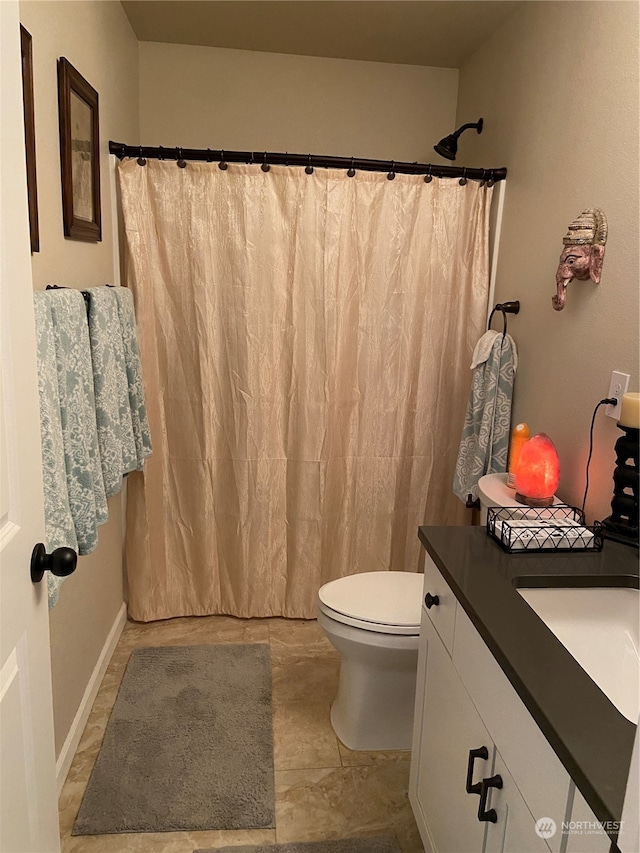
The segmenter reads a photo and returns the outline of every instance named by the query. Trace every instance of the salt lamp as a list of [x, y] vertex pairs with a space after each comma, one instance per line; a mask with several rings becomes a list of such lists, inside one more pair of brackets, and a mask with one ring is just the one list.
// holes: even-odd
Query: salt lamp
[[558, 486], [560, 475], [559, 459], [553, 443], [545, 433], [535, 435], [523, 444], [515, 477], [516, 500], [520, 503], [535, 507], [544, 507], [552, 505], [555, 492]]

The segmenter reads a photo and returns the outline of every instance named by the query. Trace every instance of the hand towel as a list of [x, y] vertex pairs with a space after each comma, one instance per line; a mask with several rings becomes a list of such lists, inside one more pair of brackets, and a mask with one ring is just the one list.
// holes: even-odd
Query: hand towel
[[[64, 545], [78, 551], [78, 544], [68, 496], [60, 406], [54, 332], [50, 301], [47, 293], [37, 291], [34, 295], [34, 305], [37, 348], [38, 382], [43, 474], [45, 529], [45, 543], [48, 552]], [[49, 608], [57, 603], [60, 587], [64, 579], [56, 577], [49, 572], [47, 576]]]
[[[493, 332], [485, 334], [479, 341], [474, 353], [471, 390], [459, 450], [453, 485], [454, 493], [465, 503], [469, 494], [475, 500], [478, 496], [478, 481], [484, 474], [506, 472], [514, 379], [517, 366], [517, 352], [515, 343], [511, 336]], [[488, 341], [491, 348], [485, 346]]]
[[104, 286], [87, 289], [89, 304], [88, 317], [99, 448], [105, 491], [108, 498], [121, 490], [123, 475], [137, 468], [137, 455], [134, 437], [122, 332], [118, 308], [118, 302], [113, 288]]
[[141, 470], [144, 464], [145, 459], [151, 455], [152, 449], [149, 426], [145, 402], [135, 318], [133, 298], [131, 291], [125, 287], [114, 287], [112, 290], [117, 299], [123, 339], [125, 363], [128, 381], [129, 398], [137, 456], [137, 469]]
[[108, 513], [98, 443], [92, 366], [87, 317], [84, 299], [80, 291], [71, 289], [46, 290], [50, 302], [53, 321], [59, 394], [69, 501], [77, 537], [79, 555], [88, 554], [97, 546], [97, 527], [107, 521]]

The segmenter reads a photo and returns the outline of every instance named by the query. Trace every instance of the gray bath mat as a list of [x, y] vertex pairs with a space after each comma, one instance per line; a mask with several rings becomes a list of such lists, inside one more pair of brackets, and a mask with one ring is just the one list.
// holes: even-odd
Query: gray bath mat
[[268, 644], [244, 645], [204, 645], [188, 647], [139, 648], [131, 655], [72, 834], [77, 835], [192, 830], [274, 828], [274, 783], [270, 661]]
[[308, 842], [297, 842], [284, 844], [232, 847], [199, 849], [193, 853], [400, 853], [400, 850], [394, 838], [389, 836], [384, 837], [358, 838], [339, 840]]

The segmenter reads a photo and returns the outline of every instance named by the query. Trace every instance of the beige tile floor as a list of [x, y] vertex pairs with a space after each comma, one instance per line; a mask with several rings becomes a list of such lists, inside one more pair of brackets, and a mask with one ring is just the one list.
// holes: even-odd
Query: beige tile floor
[[[191, 853], [196, 848], [327, 839], [395, 833], [403, 853], [424, 853], [408, 800], [409, 752], [353, 752], [338, 741], [330, 725], [329, 708], [337, 688], [339, 658], [315, 621], [272, 619], [244, 620], [223, 616], [176, 619], [146, 624], [127, 622], [102, 683], [60, 797], [60, 821], [63, 853]], [[273, 691], [276, 828], [267, 830], [153, 833], [71, 837], [71, 832], [131, 650], [141, 646], [268, 642], [271, 650]]]

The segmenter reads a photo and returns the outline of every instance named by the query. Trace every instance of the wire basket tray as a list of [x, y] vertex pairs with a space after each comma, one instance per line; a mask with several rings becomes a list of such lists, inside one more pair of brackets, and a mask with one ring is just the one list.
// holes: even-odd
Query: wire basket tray
[[603, 546], [602, 526], [597, 523], [592, 527], [585, 526], [583, 513], [577, 508], [562, 504], [541, 508], [519, 506], [505, 507], [488, 507], [487, 532], [505, 550], [510, 553], [538, 551], [601, 551]]

